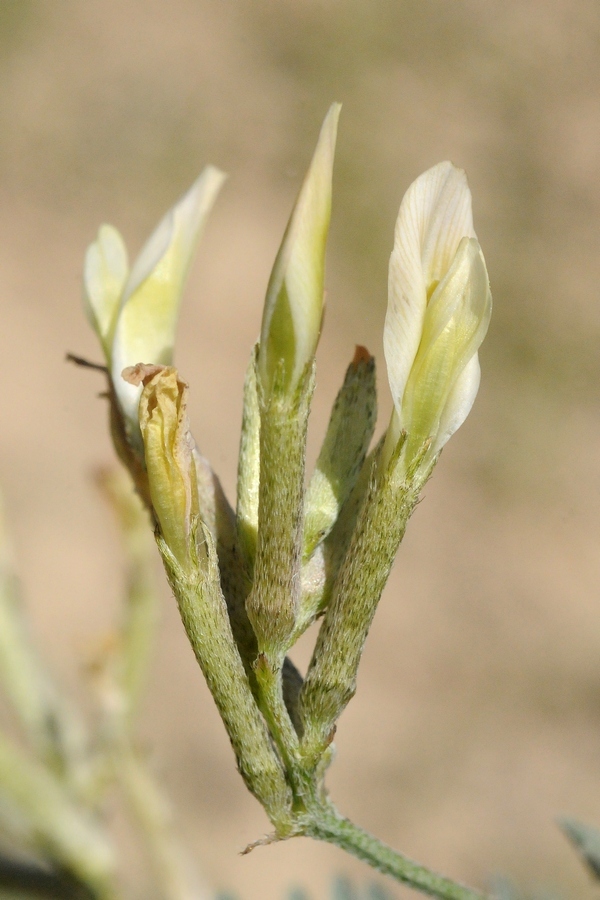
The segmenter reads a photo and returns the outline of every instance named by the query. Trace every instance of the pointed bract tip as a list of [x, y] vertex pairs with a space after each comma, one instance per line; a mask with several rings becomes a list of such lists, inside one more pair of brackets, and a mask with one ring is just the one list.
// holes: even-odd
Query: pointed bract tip
[[361, 363], [365, 364], [369, 364], [373, 358], [367, 349], [367, 348], [361, 345], [356, 345], [355, 349], [355, 353], [352, 361], [352, 365], [357, 368]]

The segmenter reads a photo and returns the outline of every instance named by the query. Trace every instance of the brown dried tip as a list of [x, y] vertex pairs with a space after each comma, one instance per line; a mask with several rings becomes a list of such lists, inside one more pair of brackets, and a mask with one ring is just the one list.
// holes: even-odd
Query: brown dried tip
[[368, 364], [372, 359], [372, 357], [368, 350], [364, 346], [356, 345], [354, 357], [352, 363], [355, 367], [362, 363]]
[[124, 380], [129, 383], [135, 386], [142, 384], [146, 385], [154, 376], [166, 368], [164, 365], [139, 363], [125, 368], [121, 373]]
[[262, 838], [255, 841], [246, 846], [244, 850], [240, 851], [240, 855], [247, 855], [257, 847], [266, 846], [279, 842], [283, 839], [274, 834], [266, 835]]

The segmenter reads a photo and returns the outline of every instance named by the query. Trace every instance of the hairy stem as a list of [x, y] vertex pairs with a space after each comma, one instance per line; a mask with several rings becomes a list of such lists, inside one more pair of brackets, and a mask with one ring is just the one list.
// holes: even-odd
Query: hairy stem
[[306, 835], [335, 845], [367, 863], [373, 868], [426, 895], [444, 900], [485, 900], [485, 895], [438, 874], [402, 855], [336, 812], [332, 807], [320, 810], [305, 831]]

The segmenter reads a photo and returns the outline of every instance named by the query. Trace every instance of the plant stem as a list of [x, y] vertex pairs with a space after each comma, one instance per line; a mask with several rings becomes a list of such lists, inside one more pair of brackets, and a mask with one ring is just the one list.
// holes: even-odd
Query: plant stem
[[259, 692], [259, 704], [270, 732], [281, 757], [293, 795], [296, 809], [303, 809], [306, 801], [306, 787], [312, 785], [312, 777], [298, 766], [299, 740], [284, 700], [281, 672], [273, 672], [264, 656], [258, 658], [255, 671]]
[[299, 748], [299, 742], [284, 701], [280, 672], [273, 672], [263, 657], [259, 657], [258, 664], [254, 667], [262, 702], [262, 710], [274, 740], [279, 750], [287, 770], [293, 768]]
[[318, 812], [305, 830], [306, 835], [335, 845], [369, 864], [373, 868], [429, 896], [446, 900], [485, 900], [485, 895], [437, 874], [397, 852], [335, 811], [331, 808], [325, 808]]
[[312, 370], [307, 373], [294, 398], [276, 395], [261, 403], [260, 442], [260, 473], [257, 540], [252, 589], [246, 601], [246, 611], [258, 640], [259, 651], [264, 654], [273, 670], [280, 667], [296, 623], [300, 594], [300, 571], [301, 561], [306, 438], [308, 415], [314, 382]]
[[206, 557], [202, 564], [208, 571], [203, 570], [199, 562], [193, 563], [190, 571], [184, 572], [178, 565], [162, 536], [157, 535], [157, 541], [171, 586], [177, 601], [184, 628], [225, 726], [236, 756], [239, 770], [247, 786], [259, 800], [277, 829], [283, 833], [289, 830], [289, 811], [292, 797], [280, 760], [272, 745], [265, 722], [256, 703], [233, 635], [226, 605], [220, 586], [215, 549], [209, 533], [204, 531]]

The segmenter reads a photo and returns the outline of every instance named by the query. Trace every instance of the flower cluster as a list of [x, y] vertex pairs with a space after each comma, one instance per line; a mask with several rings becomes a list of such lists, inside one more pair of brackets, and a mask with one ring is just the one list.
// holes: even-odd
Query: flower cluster
[[[243, 778], [268, 811], [278, 836], [318, 833], [331, 809], [322, 786], [338, 718], [353, 695], [364, 642], [411, 513], [445, 443], [468, 416], [479, 386], [478, 350], [489, 326], [491, 299], [485, 262], [473, 228], [470, 193], [464, 172], [444, 161], [423, 174], [410, 186], [400, 206], [389, 267], [389, 298], [384, 330], [385, 356], [394, 409], [383, 439], [370, 451], [376, 417], [374, 360], [364, 348], [357, 349], [335, 403], [316, 468], [306, 484], [305, 463], [306, 430], [314, 384], [315, 354], [323, 320], [325, 255], [331, 208], [331, 185], [339, 106], [333, 105], [323, 123], [317, 147], [289, 221], [268, 284], [259, 342], [252, 353], [246, 379], [236, 507], [231, 508], [213, 471], [195, 446], [187, 415], [187, 387], [171, 364], [181, 293], [202, 228], [224, 176], [210, 167], [162, 220], [129, 272], [124, 244], [117, 230], [105, 224], [86, 254], [84, 281], [86, 307], [107, 359], [113, 427], [119, 449], [154, 517], [159, 547], [191, 643], [226, 726]], [[303, 678], [286, 655], [300, 635], [318, 617], [323, 618], [311, 663]]]

